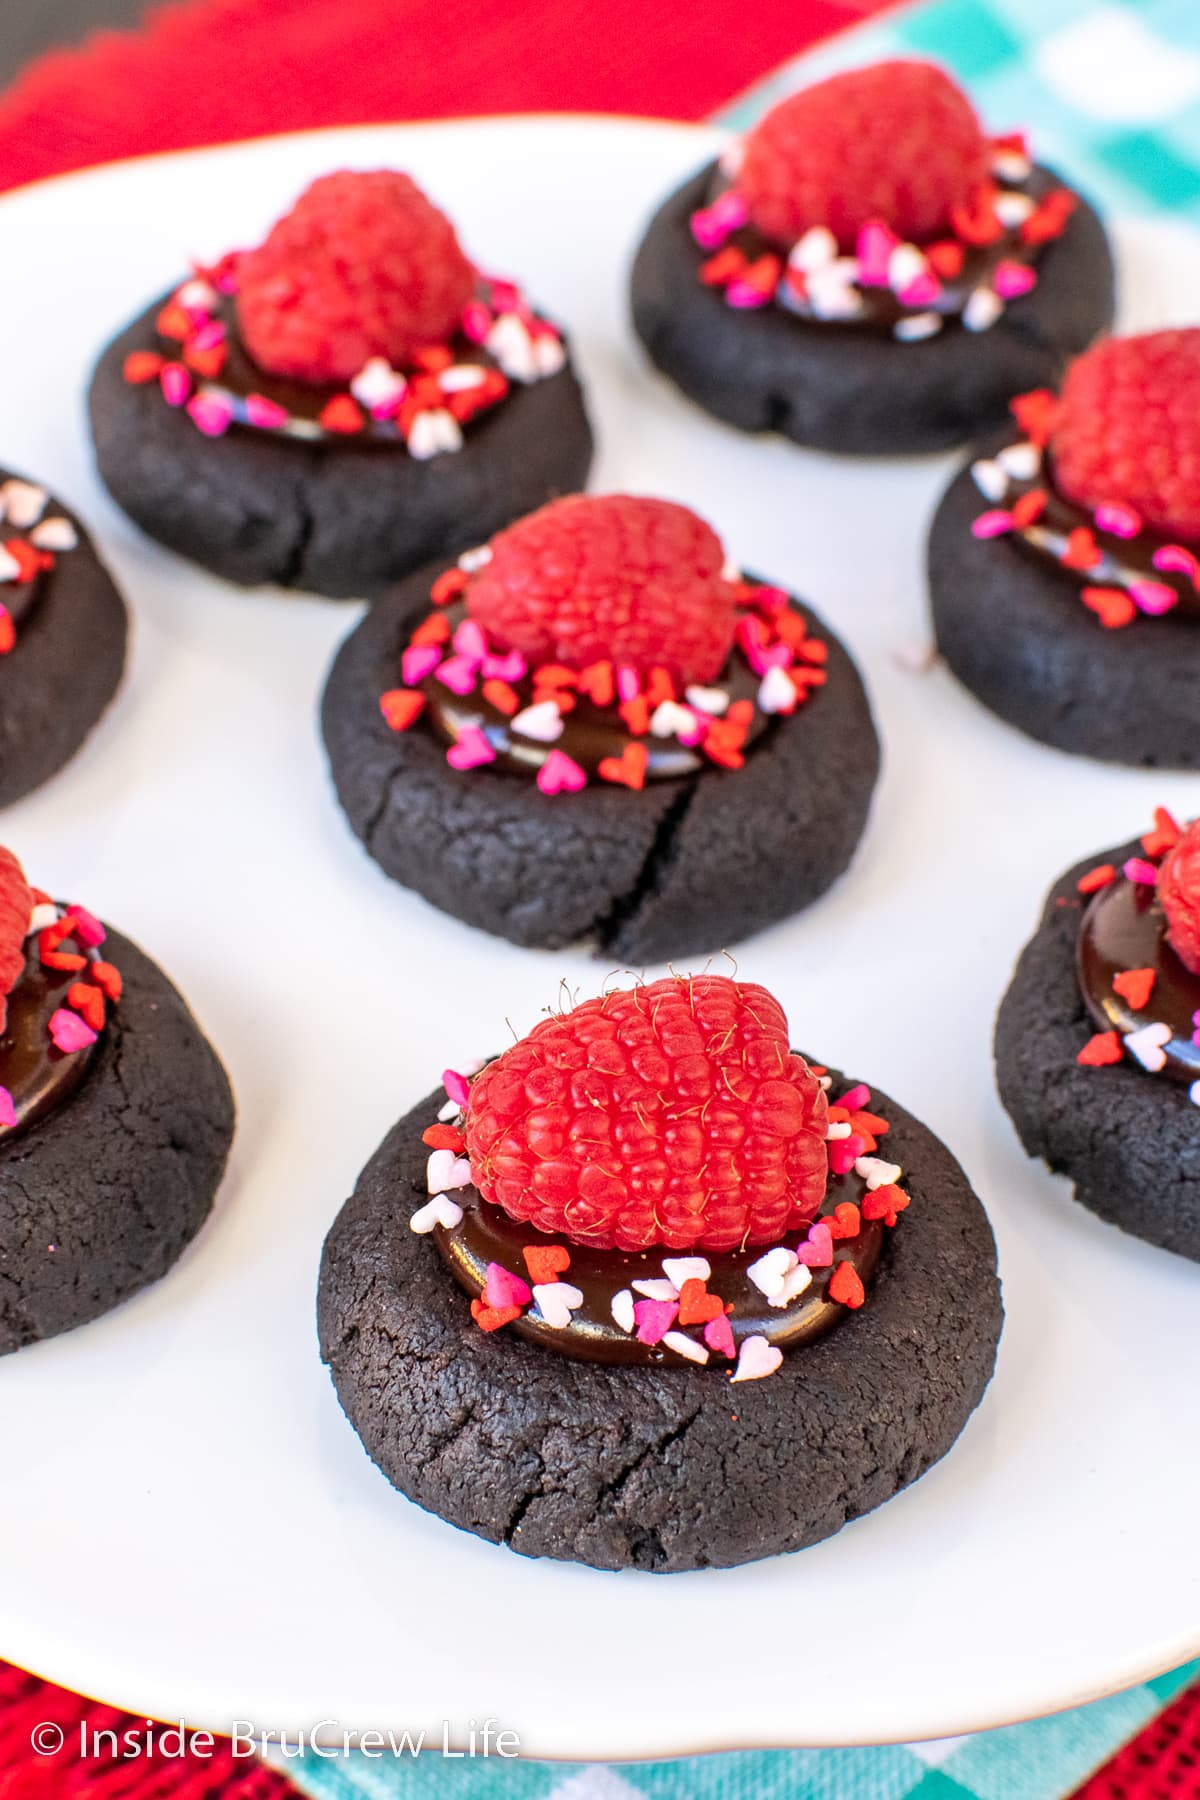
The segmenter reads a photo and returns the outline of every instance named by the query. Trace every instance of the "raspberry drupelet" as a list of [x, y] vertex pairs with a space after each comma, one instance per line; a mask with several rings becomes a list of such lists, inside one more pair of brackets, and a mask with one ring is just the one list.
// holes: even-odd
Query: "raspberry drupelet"
[[1190, 973], [1200, 975], [1200, 819], [1190, 826], [1164, 860], [1160, 870], [1157, 891], [1166, 916], [1168, 942]]
[[0, 846], [0, 1033], [5, 1028], [7, 996], [20, 978], [26, 963], [25, 940], [34, 903], [34, 896], [25, 879], [21, 865], [9, 850]]

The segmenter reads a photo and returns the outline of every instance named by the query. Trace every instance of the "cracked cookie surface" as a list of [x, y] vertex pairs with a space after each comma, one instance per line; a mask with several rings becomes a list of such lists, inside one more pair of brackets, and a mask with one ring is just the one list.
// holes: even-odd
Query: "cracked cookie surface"
[[202, 1226], [211, 1208], [233, 1135], [234, 1104], [226, 1074], [181, 996], [160, 969], [130, 941], [109, 928], [105, 951], [120, 968], [125, 983], [120, 1005], [114, 1007], [92, 1064], [75, 1094], [39, 1124], [0, 1148], [0, 1353], [9, 1352], [97, 1317], [165, 1273]]
[[485, 1335], [472, 1323], [466, 1298], [429, 1240], [407, 1228], [412, 1202], [425, 1197], [427, 1153], [420, 1134], [443, 1095], [428, 1097], [394, 1127], [366, 1167], [325, 1242], [317, 1304], [321, 1349], [348, 1419], [387, 1478], [407, 1496], [450, 1522], [524, 1554], [659, 1572], [729, 1566], [814, 1543], [886, 1500], [946, 1454], [978, 1403], [992, 1373], [1002, 1314], [991, 1229], [964, 1173], [943, 1144], [895, 1102], [875, 1092], [892, 1125], [887, 1144], [911, 1176], [912, 1208], [904, 1230], [890, 1238], [868, 1305], [815, 1345], [787, 1356], [770, 1380], [733, 1385], [711, 1368], [616, 1368], [561, 1357], [503, 1331]]
[[804, 607], [813, 629], [828, 645], [827, 682], [812, 702], [776, 722], [739, 771], [708, 769], [633, 791], [597, 782], [579, 793], [549, 799], [531, 781], [482, 769], [463, 774], [447, 766], [444, 745], [424, 728], [396, 734], [380, 714], [379, 695], [392, 685], [409, 631], [428, 606], [435, 564], [387, 593], [343, 644], [332, 667], [322, 705], [322, 724], [337, 796], [352, 827], [385, 872], [454, 916], [526, 947], [555, 948], [589, 938], [600, 952], [637, 964], [720, 949], [814, 902], [847, 867], [863, 832], [879, 764], [879, 748], [865, 691], [852, 659], [821, 619]]

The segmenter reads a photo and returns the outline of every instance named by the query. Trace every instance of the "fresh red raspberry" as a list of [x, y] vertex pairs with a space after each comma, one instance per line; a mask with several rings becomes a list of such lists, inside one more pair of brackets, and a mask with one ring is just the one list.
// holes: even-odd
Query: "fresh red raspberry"
[[1064, 495], [1090, 509], [1109, 501], [1131, 505], [1149, 527], [1184, 539], [1200, 540], [1200, 327], [1105, 340], [1080, 355], [1068, 368], [1051, 445], [1055, 482]]
[[27, 961], [24, 944], [34, 903], [33, 895], [27, 884], [20, 863], [7, 848], [0, 847], [0, 1032], [4, 1027], [7, 1012], [6, 998], [22, 975]]
[[893, 60], [842, 73], [798, 92], [773, 108], [748, 135], [737, 185], [748, 201], [751, 220], [768, 238], [788, 247], [814, 225], [830, 228], [843, 251], [851, 251], [863, 225], [882, 220], [906, 241], [925, 242], [949, 230], [953, 208], [967, 206], [989, 175], [989, 148], [969, 99], [939, 67], [921, 61]]
[[690, 979], [673, 977], [586, 1001], [561, 1017], [548, 1018], [474, 1078], [466, 1112], [466, 1145], [474, 1181], [485, 1198], [544, 1232], [596, 1247], [638, 1250], [654, 1245], [721, 1250], [776, 1240], [812, 1221], [827, 1188], [826, 1095], [803, 1059], [790, 1051], [786, 1017], [779, 1003], [761, 987], [717, 975]]
[[313, 383], [346, 382], [374, 355], [404, 367], [419, 349], [446, 341], [475, 289], [475, 273], [459, 245], [453, 226], [407, 175], [382, 170], [366, 172], [343, 171], [315, 180], [259, 246], [238, 261], [237, 317], [241, 337], [252, 359], [267, 371]]
[[705, 522], [685, 507], [663, 500], [616, 495], [599, 497], [578, 495], [551, 502], [493, 538], [491, 559], [472, 582], [467, 595], [468, 610], [495, 642], [522, 652], [532, 664], [555, 663], [579, 669], [604, 659], [627, 663], [645, 672], [655, 664], [666, 668], [682, 683], [704, 683], [719, 676], [731, 650], [736, 622], [733, 588], [721, 575], [725, 559], [721, 541]]
[[1192, 824], [1165, 858], [1159, 872], [1157, 892], [1166, 916], [1168, 941], [1187, 969], [1200, 976], [1200, 819]]

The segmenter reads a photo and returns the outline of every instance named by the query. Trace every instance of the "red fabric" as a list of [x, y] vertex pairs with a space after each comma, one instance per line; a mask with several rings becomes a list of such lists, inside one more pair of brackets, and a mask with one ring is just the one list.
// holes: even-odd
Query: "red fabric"
[[1073, 1800], [1196, 1800], [1200, 1793], [1200, 1681], [1188, 1689], [1079, 1789]]
[[188, 0], [153, 13], [143, 31], [98, 34], [83, 47], [43, 57], [0, 100], [0, 187], [135, 153], [200, 145], [313, 126], [528, 110], [601, 111], [701, 119], [790, 55], [882, 8], [889, 0], [766, 0], [747, 6], [728, 0], [689, 0], [685, 10], [636, 0], [518, 0], [506, 7], [491, 0], [461, 0], [452, 14], [443, 0]]

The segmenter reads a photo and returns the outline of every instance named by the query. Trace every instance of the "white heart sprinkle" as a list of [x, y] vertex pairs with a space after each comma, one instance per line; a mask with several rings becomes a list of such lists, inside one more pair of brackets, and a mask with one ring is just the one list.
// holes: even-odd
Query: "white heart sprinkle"
[[14, 557], [0, 545], [0, 583], [13, 581], [18, 578], [21, 572], [20, 566]]
[[31, 542], [40, 549], [57, 552], [70, 551], [77, 546], [78, 536], [74, 526], [64, 517], [56, 516], [44, 520], [35, 527], [30, 534]]
[[486, 380], [486, 371], [482, 366], [469, 364], [456, 364], [442, 371], [438, 376], [439, 385], [444, 394], [467, 391], [481, 385]]
[[904, 316], [893, 325], [893, 336], [900, 341], [916, 341], [934, 336], [942, 330], [944, 321], [938, 313], [930, 311]]
[[781, 1293], [787, 1276], [799, 1263], [795, 1252], [783, 1246], [778, 1246], [768, 1251], [746, 1269], [747, 1278], [769, 1299]]
[[510, 721], [510, 731], [535, 741], [548, 743], [556, 740], [562, 735], [564, 728], [562, 717], [554, 700], [545, 700], [529, 706], [516, 714]]
[[457, 451], [462, 445], [462, 436], [459, 426], [451, 414], [444, 409], [432, 408], [417, 413], [408, 432], [407, 443], [410, 454], [417, 460], [428, 460], [440, 453]]
[[446, 1189], [459, 1188], [469, 1185], [472, 1179], [469, 1161], [465, 1158], [458, 1158], [450, 1148], [440, 1148], [432, 1151], [427, 1161], [427, 1181], [429, 1192], [435, 1194]]
[[709, 716], [721, 716], [726, 712], [730, 704], [730, 695], [725, 689], [690, 686], [685, 691], [685, 699], [692, 708]]
[[722, 566], [721, 575], [723, 580], [733, 583], [741, 581], [742, 577], [742, 572], [739, 566], [732, 558], [727, 556]]
[[614, 1294], [610, 1307], [612, 1318], [619, 1328], [627, 1333], [632, 1333], [635, 1325], [634, 1305], [632, 1293], [626, 1288]]
[[857, 274], [858, 264], [852, 259], [840, 259], [808, 273], [807, 281], [808, 301], [815, 316], [824, 319], [850, 318], [859, 315], [863, 306], [863, 300], [851, 284]]
[[831, 231], [825, 226], [814, 226], [805, 232], [790, 250], [788, 260], [790, 266], [808, 274], [832, 263], [837, 255], [837, 240]]
[[1200, 1107], [1200, 1079], [1190, 1085], [1189, 1092], [1189, 1098], [1192, 1104]]
[[410, 1230], [419, 1235], [429, 1234], [439, 1224], [449, 1231], [456, 1228], [463, 1218], [463, 1209], [445, 1193], [437, 1193], [410, 1217]]
[[483, 545], [462, 553], [458, 559], [458, 567], [468, 573], [474, 572], [488, 564], [492, 558], [492, 548], [488, 545]]
[[992, 159], [991, 166], [993, 173], [1003, 180], [1014, 183], [1026, 181], [1032, 172], [1032, 166], [1029, 159], [1020, 151], [1009, 148], [1005, 148], [996, 152]]
[[1009, 484], [1008, 474], [998, 461], [989, 459], [978, 459], [971, 465], [971, 473], [977, 487], [986, 499], [997, 503], [1006, 496]]
[[1126, 1050], [1132, 1055], [1150, 1072], [1159, 1072], [1166, 1064], [1165, 1045], [1170, 1041], [1172, 1034], [1170, 1027], [1164, 1023], [1152, 1023], [1124, 1036], [1123, 1041]]
[[1031, 480], [1038, 475], [1041, 465], [1041, 452], [1037, 446], [1027, 441], [1006, 447], [998, 453], [997, 459], [1010, 476], [1018, 480]]
[[887, 280], [889, 288], [896, 293], [901, 293], [928, 270], [928, 259], [914, 244], [902, 243], [891, 252], [887, 266]]
[[42, 930], [56, 923], [58, 916], [57, 907], [51, 902], [44, 902], [34, 906], [30, 918], [28, 929], [30, 933]]
[[218, 294], [214, 287], [202, 278], [197, 277], [187, 281], [177, 290], [174, 299], [185, 309], [210, 312], [215, 309], [218, 303]]
[[832, 1141], [847, 1138], [852, 1134], [852, 1127], [849, 1122], [835, 1123], [827, 1124], [826, 1141]]
[[350, 390], [357, 401], [369, 410], [378, 407], [389, 406], [401, 399], [407, 387], [405, 377], [391, 367], [386, 358], [378, 356], [369, 358], [350, 383]]
[[549, 334], [543, 333], [534, 338], [534, 354], [538, 376], [545, 378], [555, 375], [565, 366], [566, 358], [565, 348], [561, 340]]
[[662, 1266], [665, 1274], [677, 1290], [681, 1290], [685, 1281], [689, 1279], [697, 1279], [706, 1283], [711, 1277], [711, 1266], [707, 1259], [697, 1256], [692, 1257], [663, 1258]]
[[678, 1296], [678, 1290], [671, 1280], [653, 1279], [633, 1280], [632, 1287], [637, 1293], [651, 1300], [669, 1302], [674, 1301]]
[[39, 520], [49, 499], [48, 491], [39, 486], [16, 479], [10, 479], [0, 486], [0, 507], [9, 522], [20, 529], [28, 528]]
[[719, 167], [722, 174], [732, 181], [740, 172], [745, 157], [745, 146], [743, 138], [736, 138], [728, 144], [719, 157]]
[[775, 1372], [782, 1362], [782, 1353], [778, 1346], [769, 1344], [766, 1338], [758, 1334], [753, 1334], [742, 1340], [736, 1368], [730, 1378], [734, 1382], [763, 1378]]
[[994, 204], [995, 214], [1002, 224], [1009, 228], [1017, 227], [1034, 212], [1034, 201], [1027, 195], [1019, 193], [1002, 193], [997, 195]]
[[784, 1308], [808, 1288], [812, 1280], [811, 1268], [803, 1264], [799, 1264], [785, 1276], [782, 1288], [778, 1294], [768, 1296], [768, 1304], [773, 1307]]
[[437, 1117], [440, 1122], [449, 1122], [458, 1117], [461, 1110], [459, 1103], [453, 1100], [447, 1099], [439, 1109]]
[[1003, 302], [991, 288], [979, 287], [972, 292], [962, 312], [962, 323], [966, 329], [977, 332], [990, 328], [1003, 311]]
[[696, 722], [689, 708], [685, 707], [674, 701], [663, 701], [656, 708], [650, 719], [650, 731], [653, 736], [660, 738], [669, 738], [692, 729]]
[[855, 1163], [855, 1172], [865, 1181], [869, 1191], [897, 1182], [902, 1174], [902, 1166], [871, 1156], [860, 1156]]
[[571, 1284], [559, 1281], [535, 1285], [532, 1289], [533, 1298], [545, 1323], [554, 1328], [564, 1328], [570, 1325], [572, 1311], [582, 1305], [584, 1297], [581, 1290]]
[[507, 376], [523, 383], [530, 383], [537, 379], [538, 371], [533, 342], [522, 320], [515, 313], [503, 313], [496, 319], [485, 340], [486, 347]]
[[662, 1342], [668, 1348], [691, 1361], [700, 1364], [706, 1364], [709, 1359], [709, 1351], [702, 1345], [678, 1330], [665, 1333]]
[[760, 684], [757, 695], [757, 703], [761, 711], [767, 714], [791, 713], [795, 708], [798, 696], [793, 682], [782, 667], [775, 665], [768, 669]]

